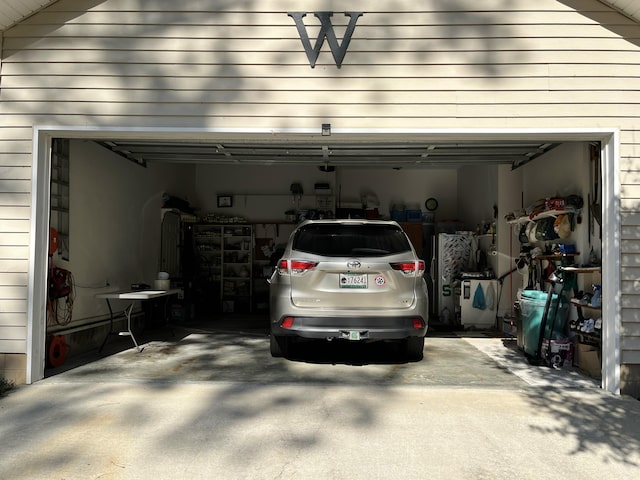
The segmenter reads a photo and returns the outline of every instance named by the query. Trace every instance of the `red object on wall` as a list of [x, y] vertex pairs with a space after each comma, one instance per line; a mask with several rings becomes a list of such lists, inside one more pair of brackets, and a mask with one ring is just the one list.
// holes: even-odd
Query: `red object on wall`
[[57, 251], [59, 239], [57, 230], [53, 228], [50, 228], [50, 233], [49, 252], [49, 256], [51, 256]]
[[545, 204], [547, 210], [564, 210], [566, 207], [566, 203], [565, 198], [550, 198], [546, 200], [546, 206]]

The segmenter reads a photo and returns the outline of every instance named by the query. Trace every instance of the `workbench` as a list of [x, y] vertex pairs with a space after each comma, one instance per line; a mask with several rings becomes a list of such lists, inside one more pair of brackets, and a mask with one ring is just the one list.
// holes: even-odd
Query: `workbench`
[[[96, 298], [105, 299], [109, 310], [110, 318], [109, 331], [105, 337], [100, 347], [99, 351], [101, 351], [110, 335], [130, 336], [139, 353], [143, 350], [139, 345], [133, 333], [131, 325], [131, 318], [134, 306], [137, 301], [144, 301], [163, 297], [167, 297], [181, 293], [182, 289], [171, 289], [167, 290], [140, 290], [120, 291], [96, 294]], [[113, 331], [113, 324], [114, 318], [113, 309], [111, 304], [111, 300], [121, 300], [130, 301], [129, 305], [125, 308], [124, 313], [127, 320], [127, 331], [123, 331], [117, 332]]]

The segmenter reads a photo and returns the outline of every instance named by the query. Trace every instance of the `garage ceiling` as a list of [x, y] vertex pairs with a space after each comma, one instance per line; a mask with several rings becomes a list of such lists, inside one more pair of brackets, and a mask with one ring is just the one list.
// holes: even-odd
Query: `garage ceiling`
[[422, 143], [383, 142], [351, 143], [343, 141], [309, 141], [302, 143], [290, 142], [208, 142], [141, 140], [99, 140], [98, 144], [142, 166], [152, 162], [179, 163], [203, 163], [217, 165], [263, 165], [284, 164], [330, 166], [370, 166], [440, 167], [456, 167], [472, 164], [511, 164], [514, 168], [523, 165], [555, 147], [557, 143], [546, 142], [500, 141], [489, 141]]

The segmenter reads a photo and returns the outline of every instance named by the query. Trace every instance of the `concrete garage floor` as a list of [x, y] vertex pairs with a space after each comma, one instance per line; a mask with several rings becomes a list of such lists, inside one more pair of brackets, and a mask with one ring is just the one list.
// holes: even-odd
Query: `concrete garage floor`
[[528, 386], [545, 386], [575, 388], [598, 388], [600, 382], [569, 368], [555, 369], [530, 365], [515, 345], [515, 339], [502, 337], [489, 332], [472, 332], [442, 333], [431, 331], [426, 338], [424, 359], [419, 362], [407, 362], [396, 345], [381, 343], [366, 344], [315, 342], [298, 344], [288, 359], [270, 357], [267, 321], [263, 315], [227, 316], [193, 325], [167, 327], [146, 331], [137, 337], [144, 351], [138, 352], [128, 337], [111, 336], [102, 353], [94, 352], [68, 359], [63, 367], [47, 370], [47, 382], [107, 382], [111, 381], [208, 382], [288, 383], [338, 385], [402, 385], [454, 387], [522, 388]]
[[372, 480], [394, 478], [411, 480], [488, 479], [503, 480], [563, 477], [587, 480], [638, 478], [640, 463], [640, 401], [603, 392], [593, 381], [570, 371], [529, 366], [513, 346], [513, 341], [479, 333], [459, 335], [434, 333], [427, 337], [424, 360], [407, 364], [396, 349], [380, 344], [314, 344], [298, 349], [290, 359], [271, 359], [265, 320], [229, 318], [206, 324], [149, 331], [139, 338], [146, 348], [138, 354], [128, 338], [112, 337], [102, 356], [89, 355], [82, 361], [67, 362], [66, 368], [33, 385], [19, 387], [0, 400], [0, 477], [19, 480], [84, 478], [117, 479], [289, 479]]

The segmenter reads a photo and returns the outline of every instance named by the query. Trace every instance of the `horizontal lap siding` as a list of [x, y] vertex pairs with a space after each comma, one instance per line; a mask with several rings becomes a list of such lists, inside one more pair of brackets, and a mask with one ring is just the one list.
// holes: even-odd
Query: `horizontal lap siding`
[[[297, 3], [255, 3], [263, 11], [254, 13], [236, 11], [215, 12], [215, 2], [197, 2], [193, 12], [174, 5], [169, 13], [157, 11], [164, 3], [139, 4], [147, 11], [133, 11], [130, 3], [106, 2], [84, 14], [73, 8], [74, 2], [62, 2], [9, 32], [5, 41], [4, 96], [5, 108], [18, 112], [22, 104], [43, 105], [31, 113], [45, 118], [48, 114], [67, 122], [79, 115], [93, 117], [99, 124], [143, 122], [152, 117], [158, 126], [268, 125], [296, 116], [302, 126], [316, 126], [318, 119], [344, 119], [344, 126], [371, 126], [376, 119], [390, 120], [395, 127], [420, 120], [426, 126], [458, 121], [460, 126], [474, 126], [474, 120], [496, 118], [496, 126], [513, 125], [513, 117], [525, 126], [551, 116], [560, 119], [558, 126], [575, 125], [575, 118], [600, 118], [606, 125], [618, 118], [636, 118], [633, 88], [629, 88], [630, 79], [640, 74], [639, 50], [593, 20], [548, 1], [535, 13], [524, 2], [515, 2], [514, 12], [491, 10], [500, 4], [489, 2], [488, 10], [462, 13], [460, 11], [421, 12], [413, 8], [404, 13], [368, 12], [360, 19], [342, 70], [335, 68], [326, 45], [314, 70], [310, 69], [291, 19], [284, 13]], [[638, 28], [625, 18], [602, 9], [600, 16], [618, 28]], [[426, 7], [443, 10], [436, 2], [424, 2]], [[610, 81], [597, 75], [625, 75]], [[344, 15], [334, 14], [334, 21], [344, 23]], [[129, 5], [124, 13], [117, 10], [117, 5]], [[47, 71], [46, 90], [41, 72]], [[577, 75], [591, 74], [591, 78], [576, 78]]]
[[0, 353], [25, 353], [27, 333], [27, 295], [31, 202], [31, 129], [0, 128]]
[[[639, 358], [640, 284], [640, 136], [637, 130], [640, 99], [640, 26], [593, 0], [582, 1], [580, 13], [555, 0], [420, 1], [416, 2], [319, 0], [305, 2], [274, 0], [223, 2], [211, 0], [109, 0], [87, 4], [78, 0], [62, 0], [5, 33], [0, 99], [0, 299], [7, 299], [10, 311], [0, 311], [0, 328], [24, 327], [30, 194], [31, 128], [34, 124], [214, 128], [314, 128], [327, 121], [337, 128], [560, 128], [617, 127], [621, 129], [621, 245], [623, 360]], [[326, 42], [314, 70], [310, 68], [292, 19], [285, 12], [287, 11], [363, 11], [341, 70], [335, 67]], [[332, 17], [340, 36], [348, 20], [341, 12]], [[315, 43], [315, 19], [311, 13], [305, 19]]]
[[620, 172], [621, 192], [620, 206], [622, 221], [620, 252], [621, 256], [622, 329], [622, 337], [621, 346], [623, 363], [636, 364], [640, 363], [640, 197], [640, 142], [637, 138], [639, 132], [631, 131], [627, 132], [623, 131], [621, 135], [621, 168]]

